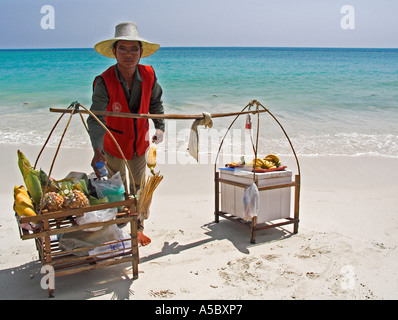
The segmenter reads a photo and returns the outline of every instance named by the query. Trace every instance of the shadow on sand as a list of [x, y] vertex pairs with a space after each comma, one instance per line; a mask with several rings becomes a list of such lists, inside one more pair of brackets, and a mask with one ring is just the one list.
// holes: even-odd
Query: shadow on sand
[[[131, 266], [127, 263], [88, 271], [74, 275], [55, 278], [55, 299], [64, 300], [79, 300], [90, 299], [112, 293], [111, 299], [123, 300], [132, 298], [133, 292], [131, 288], [132, 283]], [[201, 240], [182, 245], [177, 242], [165, 242], [160, 252], [140, 258], [140, 263], [151, 261], [169, 255], [175, 255], [187, 250], [216, 241], [227, 240], [231, 242], [237, 250], [244, 254], [250, 254], [250, 247], [259, 246], [264, 244], [289, 238], [294, 234], [285, 229], [278, 228], [256, 231], [256, 244], [250, 244], [250, 230], [233, 222], [221, 219], [219, 223], [212, 222], [202, 226], [205, 238]], [[48, 299], [47, 289], [42, 287], [44, 270], [42, 274], [42, 264], [38, 261], [32, 261], [16, 267], [0, 270], [0, 282], [2, 286], [0, 294], [0, 300], [13, 300]]]

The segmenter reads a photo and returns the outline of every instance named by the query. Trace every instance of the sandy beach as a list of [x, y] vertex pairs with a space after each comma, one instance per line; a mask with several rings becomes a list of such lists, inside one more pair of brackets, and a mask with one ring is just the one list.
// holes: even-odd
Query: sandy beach
[[[155, 193], [149, 218], [145, 223], [146, 234], [153, 240], [150, 245], [140, 248], [139, 279], [132, 281], [130, 263], [94, 270], [55, 279], [55, 300], [114, 299], [149, 300], [181, 299], [194, 300], [231, 299], [254, 300], [277, 299], [287, 300], [328, 299], [398, 299], [398, 159], [377, 157], [299, 157], [301, 173], [300, 226], [298, 234], [292, 234], [293, 226], [257, 231], [255, 245], [249, 242], [249, 230], [224, 219], [214, 224], [214, 164], [162, 165], [157, 167], [165, 177]], [[2, 144], [0, 158], [1, 167], [0, 204], [1, 208], [0, 229], [1, 244], [0, 253], [0, 299], [48, 299], [46, 290], [41, 289], [40, 282], [43, 276], [33, 240], [20, 240], [12, 206], [12, 190], [15, 184], [22, 184], [22, 178], [17, 165], [17, 146]], [[61, 178], [71, 171], [90, 172], [91, 150], [60, 150], [52, 177]], [[55, 149], [46, 149], [38, 165], [48, 172]], [[41, 147], [19, 146], [27, 157], [34, 161]], [[296, 167], [291, 159], [284, 159], [293, 172]]]

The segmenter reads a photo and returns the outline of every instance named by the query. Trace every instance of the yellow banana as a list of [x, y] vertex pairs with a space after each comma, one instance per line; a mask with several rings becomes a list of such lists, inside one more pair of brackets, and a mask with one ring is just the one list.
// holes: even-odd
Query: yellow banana
[[15, 211], [20, 217], [25, 216], [36, 216], [36, 212], [34, 210], [34, 205], [26, 190], [24, 186], [15, 186], [14, 189], [14, 209]]
[[258, 168], [264, 167], [265, 163], [264, 165], [264, 160], [259, 158], [255, 158], [257, 159], [253, 159], [255, 160], [253, 161], [256, 167], [260, 167]]
[[14, 198], [17, 194], [21, 194], [19, 193], [26, 195], [28, 198], [29, 196], [29, 195], [27, 191], [23, 185], [20, 186], [16, 185], [15, 184], [14, 191]]
[[15, 203], [16, 205], [21, 204], [23, 204], [32, 208], [32, 209], [34, 208], [32, 200], [27, 196], [21, 193], [18, 193], [15, 198]]
[[14, 207], [15, 212], [21, 217], [25, 216], [26, 217], [35, 216], [37, 215], [35, 211], [30, 207], [23, 204], [16, 204]]
[[270, 154], [266, 156], [265, 159], [269, 161], [273, 161], [274, 163], [278, 163], [280, 161], [278, 157], [279, 156], [277, 156], [274, 154]]
[[273, 162], [276, 167], [279, 167], [281, 163], [279, 157], [274, 154], [270, 154], [265, 157], [265, 160]]

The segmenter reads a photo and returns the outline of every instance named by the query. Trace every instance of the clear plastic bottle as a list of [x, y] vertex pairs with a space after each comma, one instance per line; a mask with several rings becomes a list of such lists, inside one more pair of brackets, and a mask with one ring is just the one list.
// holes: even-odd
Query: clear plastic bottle
[[106, 168], [104, 163], [102, 162], [97, 162], [95, 165], [98, 170], [100, 174], [100, 178], [103, 179], [107, 177], [108, 176], [108, 172]]

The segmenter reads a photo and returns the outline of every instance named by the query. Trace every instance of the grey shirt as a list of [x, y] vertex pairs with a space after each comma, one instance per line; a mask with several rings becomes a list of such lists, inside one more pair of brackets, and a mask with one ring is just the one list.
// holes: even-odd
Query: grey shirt
[[[128, 89], [128, 84], [122, 78], [118, 70], [117, 65], [115, 67], [116, 75], [123, 88], [129, 107], [131, 113], [138, 113], [141, 102], [141, 83], [143, 80], [140, 74], [138, 67], [136, 69], [131, 90]], [[98, 76], [94, 89], [92, 97], [91, 111], [106, 111], [109, 103], [109, 95], [104, 80]], [[87, 120], [90, 138], [93, 149], [99, 148], [103, 150], [103, 143], [105, 132], [106, 130], [90, 115]], [[162, 97], [162, 87], [158, 84], [156, 76], [152, 90], [149, 108], [149, 113], [156, 114], [163, 114], [164, 112]], [[153, 119], [155, 128], [165, 131], [165, 124], [163, 119]], [[105, 125], [105, 116], [97, 116], [102, 121]]]

